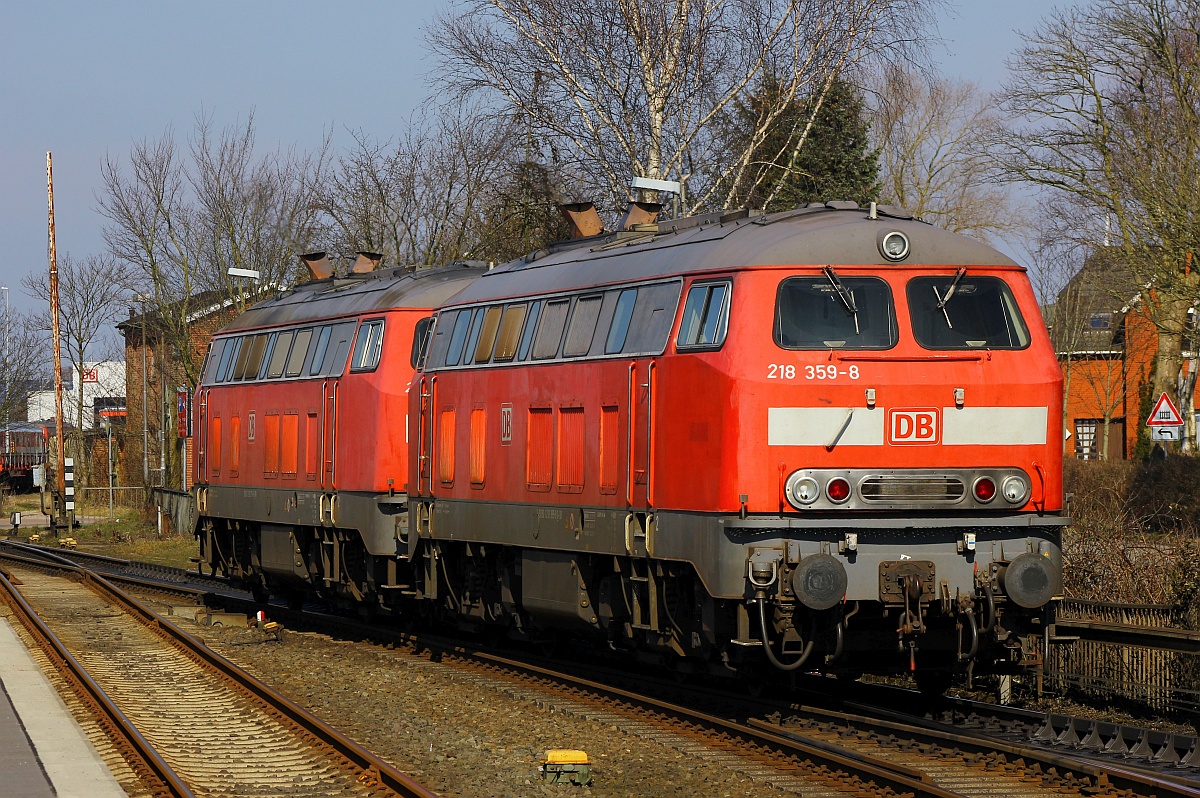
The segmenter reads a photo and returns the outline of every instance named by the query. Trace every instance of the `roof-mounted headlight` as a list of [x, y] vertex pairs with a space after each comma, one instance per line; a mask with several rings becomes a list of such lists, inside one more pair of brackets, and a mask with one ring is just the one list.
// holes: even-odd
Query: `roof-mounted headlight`
[[880, 235], [878, 242], [879, 252], [889, 261], [900, 261], [907, 257], [910, 251], [910, 244], [905, 234], [899, 231], [893, 230]]

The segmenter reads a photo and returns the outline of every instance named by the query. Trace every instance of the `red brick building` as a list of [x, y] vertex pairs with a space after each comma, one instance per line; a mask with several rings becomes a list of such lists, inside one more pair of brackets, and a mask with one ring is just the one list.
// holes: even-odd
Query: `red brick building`
[[1144, 315], [1134, 309], [1121, 313], [1099, 313], [1089, 321], [1110, 334], [1092, 336], [1094, 347], [1058, 351], [1064, 374], [1066, 455], [1084, 459], [1127, 459], [1132, 457], [1144, 419], [1140, 418], [1142, 393], [1151, 377], [1157, 344], [1156, 328]]
[[1145, 423], [1143, 400], [1152, 378], [1158, 343], [1156, 327], [1143, 311], [1142, 292], [1115, 259], [1102, 251], [1088, 261], [1057, 296], [1055, 305], [1047, 309], [1048, 323], [1064, 375], [1064, 423], [1065, 455], [1085, 459], [1132, 459]]
[[191, 487], [190, 475], [185, 479], [185, 463], [190, 465], [193, 454], [191, 437], [179, 437], [177, 392], [183, 387], [191, 397], [195, 387], [180, 355], [179, 335], [163, 319], [182, 318], [186, 331], [186, 346], [197, 375], [213, 334], [232, 320], [240, 312], [234, 301], [215, 292], [207, 292], [189, 298], [186, 316], [179, 304], [137, 314], [131, 309], [129, 318], [116, 326], [125, 339], [126, 376], [126, 432], [119, 472], [121, 484], [184, 489]]

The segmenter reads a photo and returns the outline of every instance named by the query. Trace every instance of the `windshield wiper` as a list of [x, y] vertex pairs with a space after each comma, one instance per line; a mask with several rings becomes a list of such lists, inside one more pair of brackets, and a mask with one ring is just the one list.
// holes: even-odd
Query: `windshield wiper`
[[940, 294], [936, 286], [932, 287], [935, 294], [938, 300], [936, 308], [942, 311], [949, 328], [953, 329], [946, 306], [956, 291], [959, 284], [966, 274], [966, 266], [959, 268], [947, 288], [944, 296]]
[[828, 281], [835, 290], [846, 309], [853, 317], [855, 325], [855, 330], [856, 334], [860, 334], [858, 315], [858, 310], [854, 300], [853, 293], [844, 286], [834, 271], [831, 266], [824, 266], [823, 271]]

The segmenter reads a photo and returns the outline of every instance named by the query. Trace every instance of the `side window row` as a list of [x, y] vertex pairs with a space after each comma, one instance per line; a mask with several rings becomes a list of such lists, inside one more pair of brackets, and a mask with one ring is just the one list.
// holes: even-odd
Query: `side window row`
[[431, 369], [531, 360], [535, 361], [618, 355], [659, 355], [665, 350], [681, 291], [681, 282], [675, 281], [586, 293], [573, 296], [449, 310], [438, 315], [425, 366]]
[[[353, 321], [214, 339], [203, 377], [203, 384], [329, 376], [340, 376], [343, 372], [358, 323]], [[355, 342], [351, 371], [368, 371], [377, 368], [382, 350], [384, 320], [379, 319], [363, 322]]]

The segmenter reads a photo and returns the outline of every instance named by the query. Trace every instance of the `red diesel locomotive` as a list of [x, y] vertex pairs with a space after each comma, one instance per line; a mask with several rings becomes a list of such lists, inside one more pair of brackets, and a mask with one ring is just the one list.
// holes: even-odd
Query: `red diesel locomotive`
[[[213, 338], [195, 400], [195, 503], [202, 560], [266, 597], [268, 589], [299, 602], [308, 588], [334, 589], [360, 600], [384, 586], [396, 586], [398, 543], [407, 525], [405, 484], [407, 469], [407, 393], [417, 355], [413, 346], [430, 324], [430, 312], [483, 272], [471, 263], [418, 272], [396, 269], [374, 271], [369, 259], [359, 257], [360, 272], [334, 279], [327, 264], [312, 269], [317, 278], [255, 305]], [[380, 583], [363, 575], [363, 568], [379, 566], [386, 577]], [[319, 570], [309, 573], [307, 562], [317, 562]]]
[[[210, 455], [207, 473], [198, 473], [203, 558], [217, 569], [269, 590], [330, 596], [401, 608], [406, 601], [423, 602], [450, 621], [503, 627], [518, 636], [585, 635], [614, 646], [674, 658], [680, 665], [723, 672], [771, 668], [857, 673], [914, 670], [930, 686], [955, 670], [1013, 670], [1040, 662], [1051, 599], [1060, 590], [1061, 376], [1025, 271], [995, 250], [888, 210], [834, 203], [754, 218], [744, 211], [674, 220], [562, 243], [476, 276], [438, 306], [426, 347], [385, 337], [379, 368], [393, 387], [354, 399], [352, 412], [333, 424], [365, 426], [354, 447], [329, 446], [344, 479], [326, 479], [324, 464], [308, 482], [281, 492], [255, 469], [240, 486], [218, 489]], [[199, 413], [213, 416], [216, 397], [230, 391], [229, 407], [298, 406], [323, 417], [330, 392], [323, 379], [230, 387], [207, 371]], [[347, 410], [358, 352], [370, 347], [375, 316], [398, 312], [366, 303], [347, 319], [339, 411]], [[255, 308], [221, 336], [283, 335]], [[417, 366], [404, 416], [397, 397]], [[313, 411], [292, 397], [311, 391]]]

